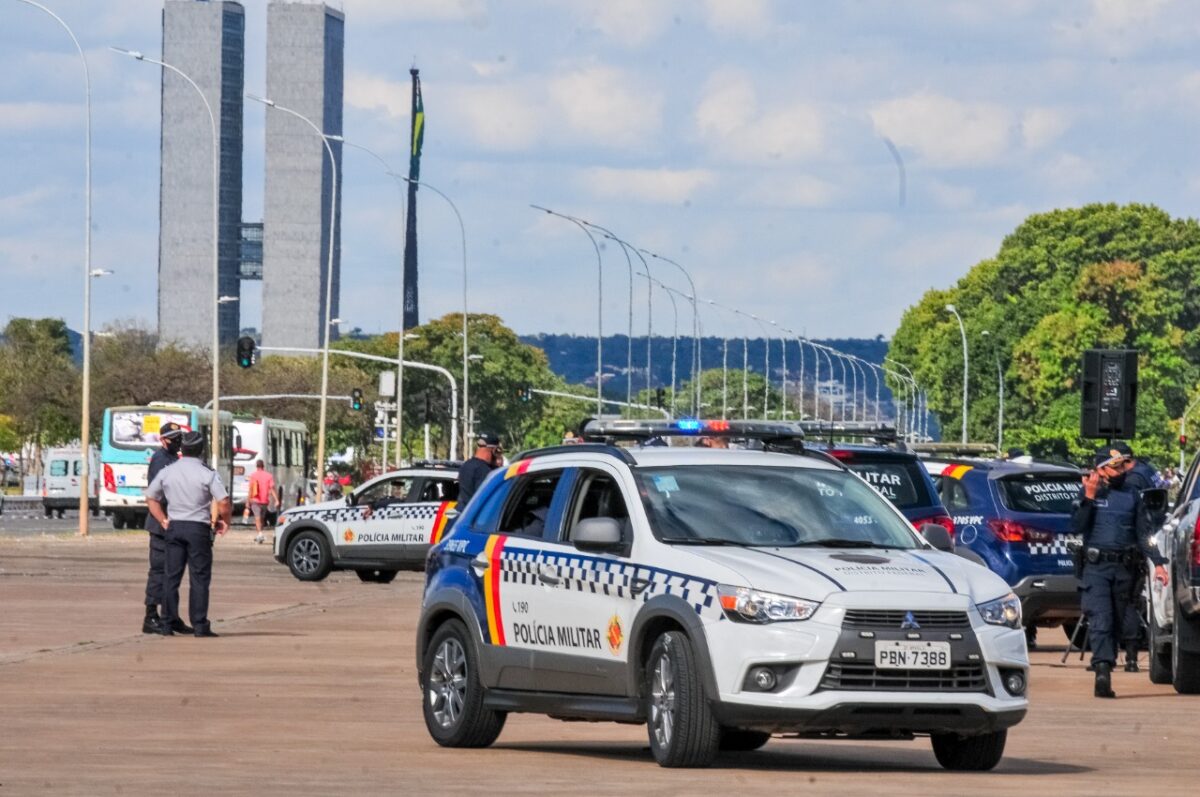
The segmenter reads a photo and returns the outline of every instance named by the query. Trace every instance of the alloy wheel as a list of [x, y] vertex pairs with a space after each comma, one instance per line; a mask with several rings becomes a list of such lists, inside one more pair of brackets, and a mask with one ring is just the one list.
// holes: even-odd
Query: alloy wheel
[[660, 747], [666, 748], [670, 745], [674, 723], [675, 705], [674, 671], [669, 657], [665, 652], [657, 661], [653, 672], [650, 701], [650, 722], [656, 741]]
[[457, 639], [448, 638], [441, 643], [434, 659], [429, 678], [427, 692], [434, 718], [442, 728], [448, 729], [455, 726], [462, 714], [466, 699], [467, 679], [467, 663], [464, 649]]

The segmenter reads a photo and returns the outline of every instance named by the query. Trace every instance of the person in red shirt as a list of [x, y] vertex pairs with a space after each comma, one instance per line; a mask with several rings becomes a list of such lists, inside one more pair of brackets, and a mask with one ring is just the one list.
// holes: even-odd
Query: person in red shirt
[[260, 544], [264, 542], [265, 538], [263, 533], [265, 518], [274, 500], [275, 492], [275, 482], [272, 475], [266, 470], [263, 460], [256, 460], [256, 470], [249, 477], [248, 495], [245, 513], [253, 515], [257, 534], [255, 542]]

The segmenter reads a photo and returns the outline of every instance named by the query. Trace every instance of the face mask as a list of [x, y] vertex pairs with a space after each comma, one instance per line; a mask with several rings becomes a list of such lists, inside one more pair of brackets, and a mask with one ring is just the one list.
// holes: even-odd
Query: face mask
[[1116, 476], [1109, 480], [1109, 486], [1113, 489], [1121, 489], [1127, 475], [1123, 473], [1117, 476]]
[[167, 453], [173, 456], [177, 456], [179, 454], [181, 446], [178, 438], [174, 438], [167, 441], [166, 449]]

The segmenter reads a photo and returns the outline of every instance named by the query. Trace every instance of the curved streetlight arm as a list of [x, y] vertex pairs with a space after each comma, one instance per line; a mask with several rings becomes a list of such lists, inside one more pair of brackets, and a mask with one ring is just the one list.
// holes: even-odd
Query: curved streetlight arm
[[627, 363], [627, 392], [626, 405], [634, 406], [632, 402], [632, 355], [634, 275], [630, 250], [632, 246], [608, 229], [580, 217], [567, 216], [574, 221], [600, 231], [604, 236], [618, 243], [627, 261], [629, 294], [628, 301]]
[[84, 223], [85, 231], [84, 239], [83, 324], [84, 330], [82, 338], [81, 429], [80, 437], [83, 454], [81, 468], [81, 483], [86, 488], [80, 490], [78, 532], [79, 536], [88, 536], [89, 496], [88, 486], [91, 481], [90, 462], [87, 453], [90, 442], [90, 436], [91, 312], [91, 267], [92, 195], [91, 91], [90, 70], [86, 56], [72, 28], [57, 14], [49, 8], [34, 0], [16, 0], [48, 15], [66, 32], [76, 49], [82, 65], [85, 91]]
[[689, 272], [682, 265], [671, 259], [642, 248], [641, 252], [655, 259], [669, 263], [678, 269], [688, 281], [691, 291], [691, 298], [693, 313], [693, 364], [694, 402], [693, 415], [698, 415], [700, 399], [699, 386], [699, 374], [701, 367], [698, 307], [696, 298], [697, 294], [695, 284]]
[[965, 325], [961, 316], [954, 305], [946, 305], [945, 309], [953, 315], [958, 323], [961, 335], [963, 354], [963, 396], [962, 419], [962, 437], [961, 442], [965, 445], [968, 441], [968, 406], [969, 384], [969, 357], [967, 336], [965, 330]]
[[671, 303], [673, 314], [672, 356], [671, 367], [671, 414], [667, 417], [674, 417], [674, 413], [676, 397], [676, 379], [678, 328], [678, 310], [674, 295], [675, 291], [651, 276], [647, 270], [646, 274], [639, 272], [639, 276], [645, 277], [652, 288], [655, 284], [665, 292]]

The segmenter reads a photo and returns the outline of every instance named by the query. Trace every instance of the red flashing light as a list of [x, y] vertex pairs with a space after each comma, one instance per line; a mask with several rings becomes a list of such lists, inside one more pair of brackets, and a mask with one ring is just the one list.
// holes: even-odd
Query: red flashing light
[[728, 420], [712, 420], [707, 422], [706, 426], [711, 431], [724, 432], [730, 430], [731, 426]]
[[828, 451], [830, 456], [842, 461], [848, 461], [852, 459], [854, 455], [853, 452], [846, 450], [835, 449]]

